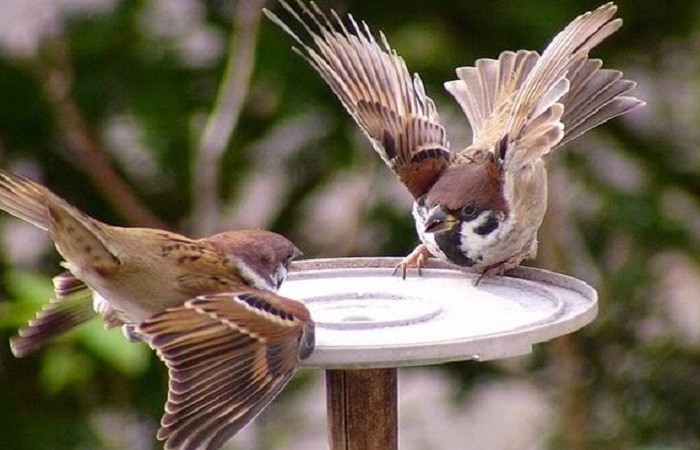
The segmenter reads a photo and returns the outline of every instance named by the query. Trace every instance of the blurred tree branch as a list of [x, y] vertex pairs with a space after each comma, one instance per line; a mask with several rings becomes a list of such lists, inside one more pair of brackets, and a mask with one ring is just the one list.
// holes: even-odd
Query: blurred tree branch
[[157, 217], [141, 200], [114, 168], [109, 158], [87, 123], [72, 95], [72, 87], [74, 78], [67, 45], [58, 37], [47, 42], [48, 63], [40, 67], [40, 81], [48, 101], [55, 112], [57, 123], [64, 137], [69, 157], [92, 181], [95, 186], [103, 193], [112, 207], [124, 217], [129, 225], [168, 228], [167, 224]]
[[255, 62], [255, 52], [262, 9], [264, 1], [260, 0], [240, 2], [236, 5], [233, 21], [234, 26], [229, 45], [229, 55], [225, 72], [218, 91], [215, 105], [208, 119], [195, 153], [192, 176], [193, 196], [192, 227], [200, 234], [208, 234], [217, 231], [220, 214], [220, 207], [218, 197], [218, 187], [220, 163], [236, 127], [247, 96]]

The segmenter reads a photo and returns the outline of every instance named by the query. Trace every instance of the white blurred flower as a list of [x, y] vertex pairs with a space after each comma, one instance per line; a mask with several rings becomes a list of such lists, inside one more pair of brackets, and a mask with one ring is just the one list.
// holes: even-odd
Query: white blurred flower
[[172, 41], [175, 49], [180, 57], [182, 62], [193, 67], [198, 67], [210, 65], [218, 59], [226, 49], [225, 39], [220, 32], [206, 23], [206, 11], [204, 5], [196, 0], [170, 0], [159, 2], [150, 2], [144, 10], [141, 17], [140, 24], [145, 31], [158, 37]]
[[63, 16], [78, 12], [85, 13], [95, 13], [111, 10], [116, 2], [112, 0], [3, 0], [0, 10], [0, 50], [8, 54], [20, 57], [29, 57], [33, 56], [42, 40], [61, 31], [61, 25]]

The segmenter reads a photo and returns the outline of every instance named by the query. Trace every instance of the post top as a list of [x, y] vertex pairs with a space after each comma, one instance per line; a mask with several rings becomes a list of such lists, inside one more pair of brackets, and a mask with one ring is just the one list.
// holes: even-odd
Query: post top
[[414, 272], [405, 279], [391, 274], [401, 258], [335, 258], [296, 261], [279, 294], [305, 302], [316, 324], [316, 347], [311, 357], [302, 364], [306, 367], [352, 369], [427, 365], [467, 359], [487, 360], [517, 356], [531, 351], [532, 345], [575, 331], [593, 320], [597, 313], [597, 294], [588, 284], [570, 277], [539, 269], [520, 267], [510, 272], [508, 276], [483, 279], [478, 286], [474, 286], [475, 274], [441, 261], [431, 260], [419, 278]]

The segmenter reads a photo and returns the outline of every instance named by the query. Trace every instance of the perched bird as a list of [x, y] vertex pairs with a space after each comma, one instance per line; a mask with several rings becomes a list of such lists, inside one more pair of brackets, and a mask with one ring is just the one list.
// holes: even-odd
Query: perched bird
[[271, 11], [265, 11], [268, 17], [296, 40], [300, 48], [295, 48], [325, 80], [369, 139], [377, 152], [414, 197], [413, 214], [421, 244], [396, 267], [406, 276], [407, 267], [421, 267], [431, 255], [461, 266], [471, 267], [483, 276], [500, 275], [536, 254], [537, 234], [544, 217], [547, 201], [547, 178], [543, 156], [608, 120], [641, 107], [645, 103], [626, 94], [636, 86], [634, 82], [623, 79], [621, 72], [602, 68], [601, 60], [588, 58], [588, 52], [622, 26], [622, 19], [612, 19], [618, 7], [609, 3], [577, 17], [556, 36], [541, 55], [534, 51], [504, 51], [495, 59], [478, 59], [474, 66], [455, 69], [458, 79], [444, 84], [464, 111], [472, 130], [472, 143], [460, 152], [451, 150], [445, 129], [440, 123], [434, 102], [426, 93], [418, 75], [411, 77], [402, 58], [391, 47], [382, 33], [378, 41], [365, 23], [358, 24], [350, 15], [345, 24], [333, 10], [330, 17], [312, 2], [309, 7], [297, 0], [297, 9], [280, 0], [282, 6], [309, 36], [308, 43]]
[[159, 437], [166, 440], [166, 449], [216, 449], [257, 415], [280, 391], [289, 380], [301, 360], [309, 356], [314, 346], [314, 325], [308, 311], [302, 303], [275, 294], [286, 275], [290, 262], [302, 253], [290, 241], [278, 234], [261, 230], [245, 230], [220, 233], [203, 239], [192, 239], [165, 230], [109, 226], [86, 215], [46, 188], [24, 178], [0, 170], [0, 209], [49, 232], [68, 270], [54, 279], [55, 297], [11, 341], [12, 352], [19, 358], [36, 351], [50, 339], [100, 314], [106, 327], [125, 325], [129, 337], [144, 340], [160, 355], [170, 370], [170, 389]]

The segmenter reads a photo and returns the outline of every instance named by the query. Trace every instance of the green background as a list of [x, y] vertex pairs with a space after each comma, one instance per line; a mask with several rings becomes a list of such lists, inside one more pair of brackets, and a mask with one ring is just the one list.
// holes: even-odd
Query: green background
[[[0, 5], [6, 25], [0, 39], [0, 167], [36, 178], [96, 218], [112, 224], [160, 226], [196, 236], [231, 228], [264, 227], [290, 236], [309, 257], [407, 254], [416, 243], [408, 195], [374, 153], [325, 84], [290, 48], [292, 41], [259, 13], [261, 2], [198, 1], [156, 2], [130, 0], [107, 2], [82, 2], [54, 16], [54, 2]], [[593, 53], [640, 83], [635, 93], [649, 106], [582, 137], [550, 158], [550, 210], [540, 234], [540, 257], [529, 264], [570, 274], [593, 284], [600, 292], [600, 315], [594, 323], [577, 333], [537, 347], [531, 356], [498, 363], [456, 363], [428, 369], [429, 378], [452, 380], [449, 408], [467, 408], [476, 390], [498, 382], [521, 381], [543, 393], [553, 413], [535, 449], [700, 449], [700, 245], [700, 97], [700, 1], [618, 1], [625, 26]], [[158, 449], [153, 437], [165, 400], [166, 371], [145, 346], [126, 343], [118, 331], [106, 333], [96, 321], [31, 357], [17, 361], [4, 344], [0, 348], [0, 449]], [[599, 5], [591, 1], [507, 0], [335, 2], [320, 3], [367, 21], [375, 31], [383, 30], [411, 70], [418, 72], [436, 103], [456, 149], [468, 144], [468, 123], [441, 85], [454, 77], [454, 68], [508, 49], [540, 49], [574, 16]], [[46, 237], [5, 215], [0, 222], [0, 341], [4, 342], [50, 295], [50, 278], [59, 272], [58, 257]], [[230, 449], [305, 448], [298, 430], [304, 418], [278, 423], [265, 416], [254, 441], [233, 439]], [[303, 371], [276, 404], [293, 415], [303, 396], [318, 395], [319, 372]], [[218, 104], [223, 110], [242, 105], [230, 139], [218, 121], [217, 92], [225, 82], [233, 86], [231, 98]], [[201, 138], [208, 123], [223, 147]], [[471, 448], [469, 438], [438, 448]], [[532, 442], [511, 442], [508, 449], [533, 448]], [[41, 36], [37, 39], [23, 27], [34, 23]], [[304, 432], [323, 438], [323, 427]]]

